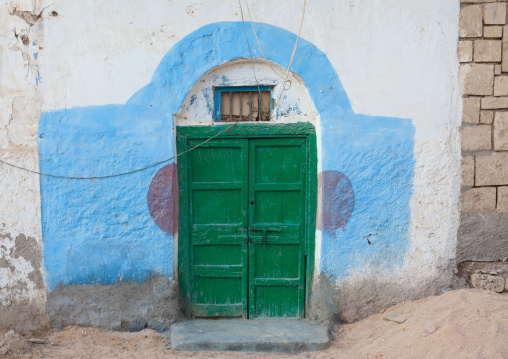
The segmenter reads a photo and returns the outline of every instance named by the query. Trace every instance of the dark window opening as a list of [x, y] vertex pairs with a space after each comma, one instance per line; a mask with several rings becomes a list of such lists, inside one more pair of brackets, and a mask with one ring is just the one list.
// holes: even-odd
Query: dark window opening
[[220, 87], [215, 89], [215, 94], [216, 98], [215, 105], [215, 117], [216, 121], [230, 122], [243, 121], [266, 121], [270, 120], [270, 114], [272, 109], [271, 92], [271, 87], [267, 86], [243, 86], [241, 87]]

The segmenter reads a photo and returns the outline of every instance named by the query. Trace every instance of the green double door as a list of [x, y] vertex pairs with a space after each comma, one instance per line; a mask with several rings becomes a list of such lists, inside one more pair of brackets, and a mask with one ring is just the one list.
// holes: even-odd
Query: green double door
[[[254, 318], [277, 317], [303, 317], [305, 297], [305, 226], [307, 154], [305, 138], [243, 139], [219, 139], [210, 141], [188, 153], [186, 162], [187, 172], [188, 219], [189, 279], [188, 308], [193, 317], [235, 317]], [[188, 149], [200, 144], [203, 140], [189, 140], [187, 144]]]

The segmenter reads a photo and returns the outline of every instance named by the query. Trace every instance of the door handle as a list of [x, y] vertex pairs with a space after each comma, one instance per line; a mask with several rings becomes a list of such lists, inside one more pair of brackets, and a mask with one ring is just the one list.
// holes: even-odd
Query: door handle
[[280, 232], [281, 230], [281, 228], [269, 227], [265, 227], [267, 228], [249, 228], [250, 231], [258, 231], [262, 232], [262, 241], [263, 243], [266, 242], [267, 232]]

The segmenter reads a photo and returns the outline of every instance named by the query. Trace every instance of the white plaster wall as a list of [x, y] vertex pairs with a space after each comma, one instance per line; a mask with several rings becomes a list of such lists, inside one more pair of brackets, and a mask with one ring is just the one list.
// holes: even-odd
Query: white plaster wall
[[[43, 281], [42, 248], [40, 205], [39, 176], [0, 163], [0, 326], [7, 325], [21, 329], [34, 329], [43, 325], [46, 293]], [[38, 54], [43, 46], [44, 38], [42, 19], [36, 17], [48, 3], [44, 1], [4, 1], [0, 2], [0, 159], [25, 167], [38, 170], [38, 152], [35, 140], [38, 128], [39, 111], [42, 105], [42, 97], [37, 87], [38, 71]], [[25, 308], [20, 313], [16, 310], [21, 305]]]
[[[453, 260], [458, 222], [458, 209], [460, 149], [456, 130], [459, 125], [461, 112], [457, 77], [458, 63], [456, 56], [459, 0], [320, 0], [308, 2], [302, 36], [324, 51], [339, 75], [356, 113], [411, 118], [416, 128], [415, 153], [416, 158], [414, 192], [412, 200], [411, 245], [404, 267], [395, 275], [411, 279], [410, 287], [421, 287], [435, 278], [450, 279], [448, 271]], [[8, 133], [14, 97], [36, 92], [42, 96], [41, 105], [44, 110], [93, 105], [123, 103], [136, 91], [149, 82], [157, 65], [167, 51], [187, 34], [211, 22], [242, 20], [237, 0], [107, 0], [3, 1], [1, 10], [0, 139], [2, 157], [35, 169], [37, 164], [34, 142], [34, 128], [26, 123]], [[0, 223], [7, 223], [2, 230], [11, 233], [30, 233], [40, 239], [40, 216], [38, 178], [1, 166], [1, 181], [24, 183], [20, 178], [28, 178], [24, 192], [7, 191], [2, 188], [0, 203], [2, 210], [8, 207], [11, 214], [3, 214]], [[272, 24], [297, 33], [302, 6], [299, 0], [249, 0], [253, 20]], [[25, 49], [13, 35], [13, 29], [29, 28], [26, 22], [8, 13], [14, 5], [38, 11], [47, 6], [42, 15], [42, 26], [38, 44]], [[39, 53], [40, 82], [35, 86], [33, 57], [23, 55], [34, 51]], [[367, 268], [347, 280], [351, 283], [371, 277]], [[378, 282], [393, 281], [393, 275], [379, 273]], [[23, 213], [24, 219], [15, 221], [16, 213]]]
[[283, 86], [286, 76], [286, 71], [279, 65], [266, 61], [243, 59], [230, 62], [210, 71], [195, 84], [187, 96], [181, 109], [175, 117], [177, 125], [203, 125], [224, 124], [214, 121], [214, 113], [210, 112], [208, 108], [214, 109], [214, 88], [222, 86], [272, 86], [273, 119], [269, 122], [285, 123], [298, 122], [311, 122], [316, 126], [318, 115], [305, 85], [299, 77], [290, 72], [286, 86], [286, 90], [283, 91]]
[[[457, 79], [458, 64], [456, 54], [459, 2], [455, 0], [390, 0], [373, 2], [365, 0], [308, 1], [302, 36], [325, 52], [339, 75], [355, 111], [359, 113], [383, 116], [411, 118], [416, 128], [415, 149], [416, 164], [414, 193], [412, 201], [412, 250], [408, 251], [406, 264], [399, 274], [403, 277], [410, 273], [414, 286], [421, 286], [430, 278], [436, 278], [453, 260], [458, 223], [459, 163], [459, 148], [456, 130], [460, 122], [460, 106]], [[133, 93], [148, 82], [163, 55], [185, 35], [211, 22], [241, 20], [238, 1], [172, 1], [154, 0], [141, 4], [136, 1], [85, 1], [80, 7], [70, 1], [54, 1], [52, 6], [60, 15], [45, 22], [45, 36], [53, 40], [46, 47], [43, 60], [47, 71], [43, 72], [41, 81], [47, 108], [56, 108], [125, 102]], [[303, 3], [291, 0], [273, 2], [249, 0], [253, 20], [276, 25], [296, 33]], [[369, 269], [365, 268], [364, 275], [368, 277]], [[391, 281], [391, 275], [387, 273], [386, 280]], [[244, 7], [244, 17], [249, 17]], [[383, 273], [378, 279], [383, 282]]]

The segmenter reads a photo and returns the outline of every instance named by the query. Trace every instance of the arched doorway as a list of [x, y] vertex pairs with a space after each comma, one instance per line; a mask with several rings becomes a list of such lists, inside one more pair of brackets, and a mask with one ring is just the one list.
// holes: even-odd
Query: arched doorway
[[[283, 83], [278, 74], [284, 71], [277, 64], [241, 59], [225, 64], [211, 71], [200, 79], [189, 93], [180, 112], [176, 115], [177, 129], [177, 152], [185, 154], [178, 156], [178, 167], [180, 195], [180, 218], [178, 244], [179, 281], [185, 312], [193, 317], [237, 317], [250, 318], [283, 317], [302, 318], [305, 312], [306, 295], [314, 268], [314, 241], [317, 194], [317, 153], [315, 125], [317, 113], [301, 80], [292, 75], [290, 85], [283, 91]], [[260, 115], [262, 96], [253, 101], [258, 84], [274, 101], [282, 90], [284, 96], [270, 118]], [[226, 91], [225, 113], [239, 107], [242, 121], [238, 123], [224, 122], [224, 118], [217, 114], [221, 91]]]

